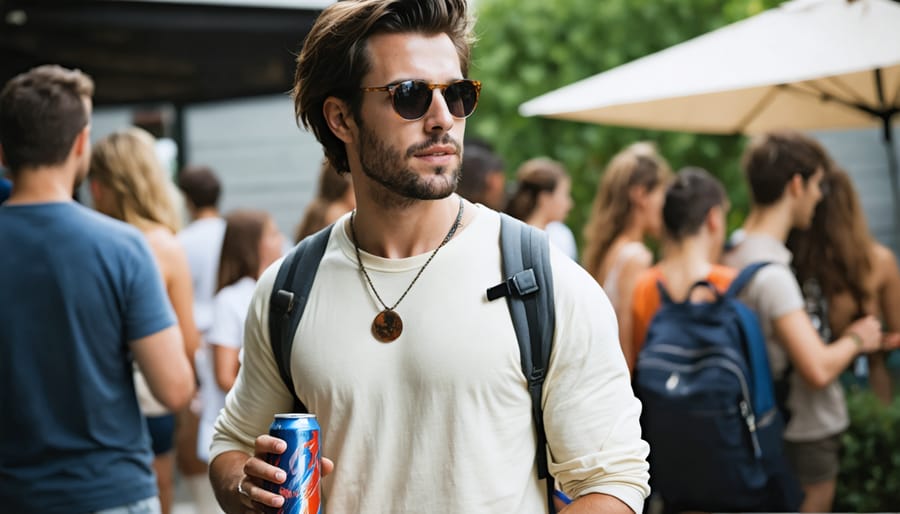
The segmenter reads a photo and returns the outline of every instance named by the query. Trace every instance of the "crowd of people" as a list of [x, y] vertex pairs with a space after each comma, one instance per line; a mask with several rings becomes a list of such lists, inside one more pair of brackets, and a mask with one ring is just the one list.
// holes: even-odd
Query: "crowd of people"
[[[90, 144], [93, 81], [85, 73], [47, 64], [16, 76], [0, 91], [0, 157], [13, 182], [0, 214], [0, 257], [0, 400], [7, 418], [0, 428], [0, 499], [8, 512], [170, 513], [176, 466], [188, 484], [199, 514], [260, 512], [283, 505], [284, 498], [265, 485], [286, 480], [266, 456], [284, 452], [286, 443], [266, 434], [274, 414], [291, 410], [297, 397], [322, 426], [323, 490], [328, 512], [440, 513], [561, 512], [568, 514], [675, 509], [653, 482], [653, 446], [641, 437], [641, 403], [632, 384], [643, 368], [645, 342], [662, 301], [714, 303], [747, 265], [767, 261], [739, 296], [757, 315], [784, 429], [779, 446], [804, 499], [787, 510], [827, 513], [832, 507], [839, 468], [840, 437], [850, 423], [839, 375], [855, 364], [867, 368], [872, 388], [885, 404], [893, 400], [886, 355], [900, 346], [900, 272], [895, 255], [870, 234], [852, 180], [815, 140], [797, 132], [775, 131], [750, 139], [741, 162], [753, 203], [741, 230], [728, 234], [729, 194], [711, 172], [688, 165], [675, 173], [652, 142], [635, 142], [610, 158], [597, 187], [580, 254], [565, 220], [572, 206], [570, 173], [562, 163], [541, 155], [522, 163], [507, 187], [505, 163], [485, 141], [464, 139], [466, 120], [476, 108], [482, 84], [468, 78], [471, 36], [465, 0], [364, 0], [331, 4], [316, 20], [298, 57], [294, 91], [295, 115], [321, 142], [324, 153], [316, 194], [296, 228], [295, 241], [333, 225], [290, 352], [293, 391], [282, 380], [268, 334], [270, 300], [285, 242], [273, 219], [265, 210], [219, 211], [222, 183], [210, 167], [188, 165], [171, 181], [154, 151], [154, 137], [139, 128], [123, 129]], [[485, 290], [506, 280], [501, 267], [501, 211], [548, 235], [556, 325], [541, 401], [548, 467], [558, 494], [547, 495], [534, 456], [541, 451], [514, 327], [506, 304], [486, 299]], [[94, 210], [73, 201], [74, 190], [87, 179]], [[387, 339], [377, 330], [384, 316], [400, 321]], [[190, 222], [184, 227], [179, 202], [183, 200]]]

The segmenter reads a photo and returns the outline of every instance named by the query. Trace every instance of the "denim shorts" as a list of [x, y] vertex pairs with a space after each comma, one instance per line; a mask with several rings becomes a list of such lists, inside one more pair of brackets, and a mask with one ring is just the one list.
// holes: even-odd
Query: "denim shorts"
[[174, 447], [175, 414], [165, 414], [158, 416], [147, 416], [146, 420], [151, 439], [153, 454], [157, 456], [170, 452]]
[[161, 514], [161, 505], [158, 497], [154, 496], [128, 504], [98, 511], [93, 514]]

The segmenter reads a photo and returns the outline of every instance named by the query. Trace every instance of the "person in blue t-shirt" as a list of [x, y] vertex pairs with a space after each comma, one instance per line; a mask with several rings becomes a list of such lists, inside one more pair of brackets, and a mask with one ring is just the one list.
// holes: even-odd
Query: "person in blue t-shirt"
[[184, 407], [193, 395], [194, 378], [160, 275], [145, 240], [137, 230], [73, 202], [72, 191], [88, 170], [92, 80], [81, 72], [47, 64], [10, 79], [0, 94], [0, 157], [16, 183], [10, 199], [0, 207], [0, 241], [16, 241], [0, 252], [0, 410], [5, 421], [0, 426], [0, 504], [4, 512], [85, 513], [115, 509], [131, 512], [160, 512], [147, 429], [138, 408], [132, 377], [132, 359], [140, 366], [155, 397], [172, 410]]

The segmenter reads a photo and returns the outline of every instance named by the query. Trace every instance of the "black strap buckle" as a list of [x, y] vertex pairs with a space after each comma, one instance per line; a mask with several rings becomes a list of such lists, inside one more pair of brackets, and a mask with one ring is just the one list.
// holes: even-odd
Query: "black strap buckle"
[[516, 296], [521, 297], [535, 293], [540, 289], [535, 275], [533, 269], [527, 269], [519, 272], [502, 283], [492, 287], [487, 290], [487, 299], [491, 301], [507, 296]]

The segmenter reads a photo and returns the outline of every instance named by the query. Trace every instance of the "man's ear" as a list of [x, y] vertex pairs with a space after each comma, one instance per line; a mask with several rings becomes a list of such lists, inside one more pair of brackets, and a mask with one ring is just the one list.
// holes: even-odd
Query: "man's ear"
[[712, 206], [707, 213], [705, 223], [708, 229], [712, 232], [718, 229], [720, 229], [725, 220], [723, 209], [720, 205]]
[[790, 180], [788, 184], [789, 191], [792, 196], [799, 196], [803, 194], [805, 184], [802, 176], [798, 173], [793, 175]]
[[332, 96], [325, 99], [323, 106], [323, 113], [325, 120], [329, 127], [336, 137], [345, 143], [351, 143], [355, 137], [354, 132], [356, 125], [349, 105], [343, 100]]
[[90, 146], [90, 124], [88, 124], [79, 132], [73, 144], [72, 150], [75, 156], [80, 157], [88, 151]]

